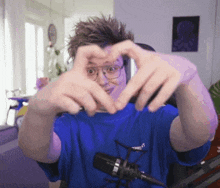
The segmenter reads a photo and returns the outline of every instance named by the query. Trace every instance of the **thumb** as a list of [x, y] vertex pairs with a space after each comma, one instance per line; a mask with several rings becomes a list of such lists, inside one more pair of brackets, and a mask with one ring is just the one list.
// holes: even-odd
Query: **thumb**
[[97, 45], [85, 45], [87, 46], [82, 46], [78, 48], [74, 62], [74, 64], [72, 69], [76, 70], [80, 73], [84, 73], [86, 67], [89, 63], [91, 61], [96, 61], [98, 59], [103, 59], [107, 57], [108, 53], [102, 49], [102, 48]]

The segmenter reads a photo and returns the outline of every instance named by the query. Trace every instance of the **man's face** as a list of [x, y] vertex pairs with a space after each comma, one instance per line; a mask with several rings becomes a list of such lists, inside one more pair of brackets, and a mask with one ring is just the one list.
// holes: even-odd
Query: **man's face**
[[[126, 77], [125, 68], [123, 65], [123, 60], [122, 56], [119, 56], [115, 62], [101, 62], [103, 61], [96, 62], [92, 62], [87, 65], [87, 72], [88, 78], [89, 78], [97, 82], [111, 97], [115, 100], [119, 97], [120, 93], [125, 89], [126, 85]], [[108, 46], [104, 48], [106, 51], [110, 51], [112, 46]]]

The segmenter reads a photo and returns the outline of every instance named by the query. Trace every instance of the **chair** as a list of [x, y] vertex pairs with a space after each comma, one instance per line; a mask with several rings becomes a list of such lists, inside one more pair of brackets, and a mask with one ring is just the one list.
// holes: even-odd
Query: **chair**
[[[142, 43], [134, 43], [144, 49], [149, 51], [153, 51], [156, 52], [154, 48], [149, 45]], [[166, 101], [165, 105], [166, 104], [169, 104], [177, 108], [176, 100], [174, 94]], [[150, 101], [156, 96], [160, 89], [160, 88], [152, 95], [154, 96], [152, 96]]]

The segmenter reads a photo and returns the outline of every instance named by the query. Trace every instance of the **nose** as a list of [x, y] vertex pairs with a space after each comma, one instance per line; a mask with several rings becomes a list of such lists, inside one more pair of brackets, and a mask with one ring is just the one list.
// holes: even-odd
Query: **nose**
[[96, 80], [99, 85], [103, 87], [104, 86], [107, 84], [108, 84], [109, 81], [108, 80], [105, 75], [105, 73], [101, 70], [99, 70], [98, 75]]

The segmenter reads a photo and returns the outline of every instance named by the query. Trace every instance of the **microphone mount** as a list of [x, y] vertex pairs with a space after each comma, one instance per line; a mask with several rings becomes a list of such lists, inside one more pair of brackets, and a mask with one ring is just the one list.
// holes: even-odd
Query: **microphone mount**
[[[114, 180], [106, 179], [107, 180], [107, 184], [110, 183], [116, 183], [116, 188], [118, 188], [121, 186], [130, 187], [130, 184], [132, 180], [136, 179], [140, 179], [152, 184], [156, 184], [167, 188], [167, 186], [163, 183], [157, 180], [149, 175], [142, 172], [138, 169], [139, 165], [135, 163], [148, 151], [142, 150], [145, 144], [143, 142], [142, 146], [134, 147], [129, 147], [120, 143], [117, 141], [115, 141], [116, 145], [120, 145], [126, 149], [127, 149], [127, 153], [126, 158], [125, 160], [120, 157], [115, 157], [102, 153], [97, 153], [94, 158], [93, 166], [98, 169], [105, 173], [106, 173], [114, 177], [118, 177], [119, 179], [118, 180]], [[128, 160], [132, 151], [139, 152], [141, 152], [141, 154], [138, 158], [134, 163], [129, 163]], [[123, 181], [127, 182], [125, 183], [121, 182]]]

